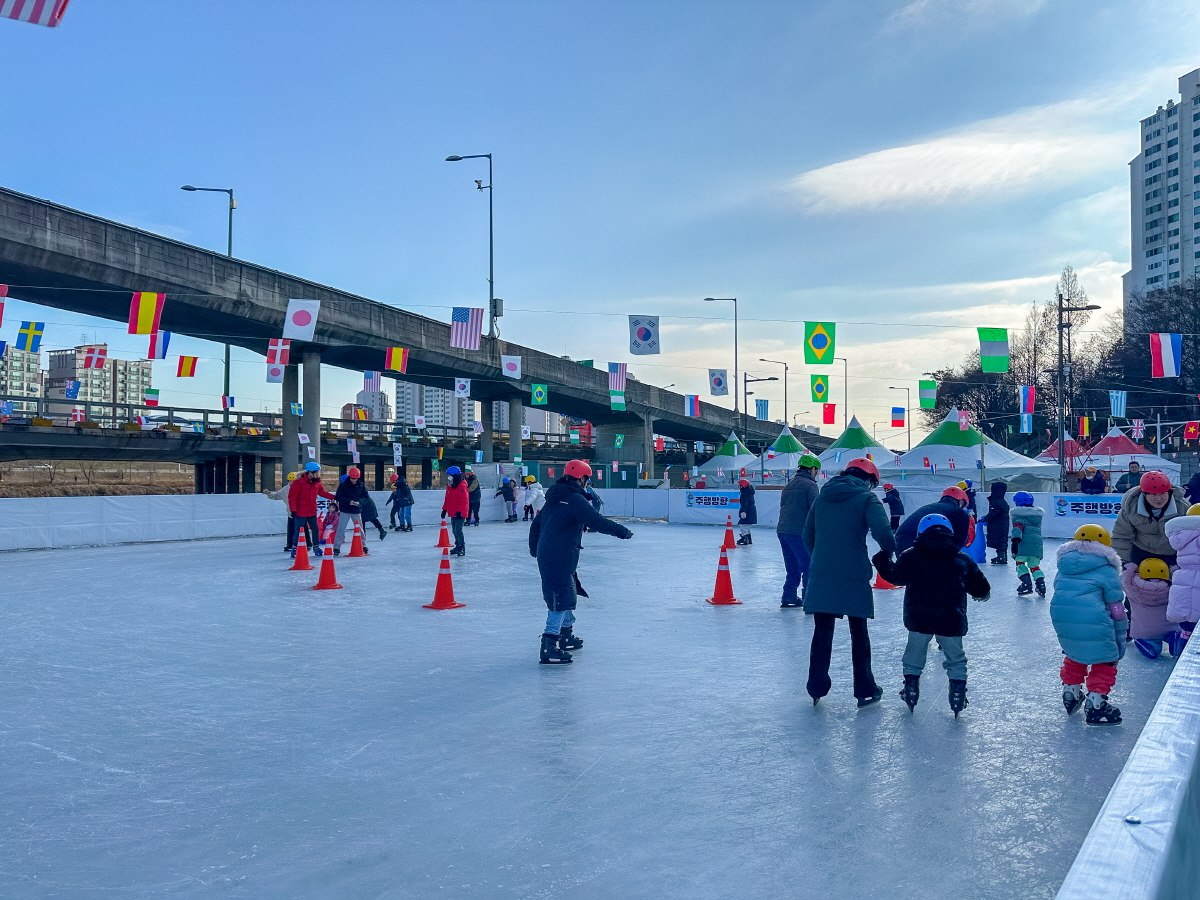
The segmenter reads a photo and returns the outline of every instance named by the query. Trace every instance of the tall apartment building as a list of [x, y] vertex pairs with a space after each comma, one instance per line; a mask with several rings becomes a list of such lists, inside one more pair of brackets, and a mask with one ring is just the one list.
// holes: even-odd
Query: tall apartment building
[[1139, 139], [1143, 150], [1130, 162], [1132, 241], [1132, 267], [1123, 278], [1123, 291], [1126, 304], [1134, 292], [1145, 292], [1173, 285], [1200, 272], [1200, 68], [1178, 78], [1180, 103], [1170, 100], [1141, 122]]
[[[18, 398], [22, 397], [39, 398], [42, 394], [41, 354], [18, 350], [9, 345], [0, 360], [0, 394]], [[36, 404], [13, 399], [13, 414], [36, 412]]]
[[382, 422], [392, 422], [392, 408], [387, 394], [382, 391], [363, 391], [359, 392], [356, 396], [356, 405], [360, 406], [367, 410], [369, 419]]
[[[523, 425], [528, 426], [533, 434], [564, 435], [566, 430], [562, 422], [562, 417], [557, 413], [541, 408], [525, 406], [523, 410]], [[493, 405], [493, 428], [498, 432], [505, 432], [509, 430], [510, 408], [508, 402], [496, 401]]]
[[405, 382], [396, 381], [396, 423], [412, 426], [416, 416], [424, 416], [428, 425], [439, 425], [459, 427], [469, 427], [475, 419], [476, 402], [468, 398], [455, 398], [453, 391]]
[[[47, 396], [56, 399], [63, 399], [63, 384], [68, 381], [81, 382], [75, 403], [82, 404], [86, 402], [99, 403], [144, 404], [144, 393], [152, 387], [152, 362], [145, 360], [125, 360], [107, 357], [102, 368], [85, 368], [87, 350], [93, 347], [107, 349], [106, 344], [76, 346], [72, 349], [49, 351], [49, 368], [46, 376]], [[69, 411], [73, 404], [69, 400], [59, 411]]]

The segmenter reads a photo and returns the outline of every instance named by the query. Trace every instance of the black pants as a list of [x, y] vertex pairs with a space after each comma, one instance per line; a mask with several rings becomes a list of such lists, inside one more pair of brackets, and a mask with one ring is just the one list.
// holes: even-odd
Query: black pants
[[469, 511], [467, 519], [467, 523], [477, 525], [479, 524], [480, 499], [469, 499]]
[[902, 517], [899, 515], [890, 515], [890, 527], [894, 534], [898, 529]]
[[461, 549], [465, 550], [465, 541], [463, 532], [464, 522], [464, 518], [460, 515], [451, 517], [451, 527], [454, 538], [454, 547], [456, 550]]
[[379, 519], [378, 518], [368, 519], [367, 520], [364, 516], [363, 521], [364, 526], [368, 524], [374, 525], [378, 531], [382, 533], [384, 529]]
[[[821, 698], [828, 694], [831, 687], [829, 672], [836, 616], [825, 613], [814, 613], [815, 624], [810, 651], [810, 661], [807, 691], [812, 698]], [[866, 618], [848, 617], [852, 646], [852, 658], [854, 678], [854, 696], [859, 699], [872, 697], [877, 687], [871, 668], [871, 650]]]
[[296, 522], [294, 513], [289, 513], [287, 524], [286, 542], [285, 550], [291, 550], [295, 545]]
[[298, 535], [299, 529], [303, 528], [307, 546], [310, 552], [314, 551], [317, 546], [316, 534], [317, 530], [317, 516], [300, 516], [298, 515], [294, 517], [294, 535], [298, 539]]

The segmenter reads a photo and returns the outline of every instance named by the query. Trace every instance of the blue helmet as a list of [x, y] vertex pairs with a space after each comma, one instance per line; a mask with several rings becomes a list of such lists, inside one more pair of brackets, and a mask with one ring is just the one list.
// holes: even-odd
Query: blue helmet
[[503, 484], [507, 484], [511, 483], [511, 479], [507, 477], [504, 477], [502, 481]]
[[1036, 498], [1030, 493], [1025, 491], [1018, 491], [1013, 498], [1015, 504], [1020, 507], [1032, 507]]
[[920, 521], [917, 527], [917, 533], [922, 534], [927, 530], [934, 527], [944, 527], [948, 532], [953, 532], [952, 525], [947, 517], [939, 514], [931, 514], [923, 517]]
[[969, 479], [965, 479], [965, 482], [967, 486], [967, 489], [972, 489], [973, 487], [973, 481]]
[[339, 478], [339, 482], [343, 482], [348, 479], [348, 475], [346, 474], [342, 474]]
[[321, 472], [321, 467], [318, 463], [314, 462], [309, 462], [305, 464], [304, 468], [306, 472]]
[[446, 469], [446, 475], [461, 475], [461, 469], [457, 466], [451, 466]]

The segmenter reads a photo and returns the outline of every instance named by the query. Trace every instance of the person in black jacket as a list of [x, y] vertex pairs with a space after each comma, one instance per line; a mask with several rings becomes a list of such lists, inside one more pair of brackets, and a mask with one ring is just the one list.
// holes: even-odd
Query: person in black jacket
[[[413, 494], [404, 477], [397, 475], [392, 475], [392, 491], [385, 505], [391, 505], [390, 516], [390, 526], [395, 530], [403, 532], [412, 532], [411, 508], [414, 504]], [[396, 524], [399, 517], [400, 525]]]
[[530, 527], [528, 541], [530, 555], [537, 559], [541, 579], [543, 598], [548, 610], [545, 628], [541, 636], [540, 664], [559, 664], [573, 662], [569, 650], [581, 649], [583, 641], [572, 634], [578, 595], [588, 596], [579, 583], [576, 572], [584, 527], [623, 539], [632, 538], [633, 534], [628, 528], [600, 515], [589, 503], [583, 485], [592, 473], [591, 466], [581, 460], [571, 460], [566, 464], [564, 476], [547, 490], [545, 505]]
[[[340, 549], [343, 543], [346, 529], [351, 520], [357, 522], [361, 530], [364, 499], [369, 500], [368, 492], [361, 478], [361, 471], [356, 467], [350, 467], [344, 480], [340, 483], [335, 495], [340, 515], [334, 541], [334, 555], [340, 555]], [[364, 553], [370, 552], [364, 546]]]
[[881, 551], [871, 558], [880, 575], [889, 582], [906, 587], [904, 599], [904, 624], [910, 635], [903, 657], [904, 688], [899, 693], [912, 711], [919, 699], [919, 680], [925, 666], [929, 642], [935, 636], [944, 656], [944, 664], [949, 680], [949, 702], [955, 717], [966, 705], [967, 660], [963, 647], [963, 638], [968, 630], [966, 597], [968, 593], [978, 600], [986, 600], [990, 595], [990, 585], [974, 561], [960, 550], [948, 517], [935, 513], [922, 518], [915, 544], [892, 562], [888, 554]]
[[803, 540], [804, 529], [808, 515], [820, 491], [816, 481], [816, 475], [820, 468], [819, 458], [807, 453], [800, 458], [796, 474], [780, 492], [780, 507], [776, 529], [785, 565], [785, 580], [782, 593], [781, 608], [802, 606], [802, 595], [797, 593], [797, 588], [806, 589], [811, 559], [808, 549]]
[[896, 532], [897, 552], [902, 552], [915, 543], [919, 523], [927, 515], [940, 514], [946, 517], [951, 523], [956, 541], [961, 549], [966, 545], [971, 529], [971, 521], [966, 509], [966, 494], [960, 487], [953, 486], [944, 490], [941, 498], [934, 503], [924, 505], [903, 521]]
[[1007, 485], [1001, 482], [993, 482], [988, 499], [988, 511], [984, 519], [986, 530], [986, 545], [995, 551], [996, 555], [990, 562], [994, 565], [1007, 565], [1010, 534], [1009, 504], [1005, 498]]
[[1094, 466], [1088, 466], [1084, 471], [1079, 481], [1079, 489], [1081, 493], [1089, 495], [1105, 494], [1108, 490], [1108, 483], [1105, 473]]
[[739, 513], [738, 520], [740, 535], [736, 542], [739, 545], [752, 545], [751, 525], [757, 524], [757, 512], [755, 498], [755, 489], [748, 480], [743, 478], [737, 481], [740, 489], [739, 504]]
[[1191, 477], [1188, 482], [1184, 487], [1184, 494], [1189, 504], [1193, 504], [1200, 503], [1200, 472], [1196, 472]]
[[364, 531], [367, 524], [373, 525], [377, 528], [379, 535], [379, 539], [382, 540], [386, 537], [386, 532], [378, 517], [378, 512], [377, 507], [373, 499], [368, 492], [365, 497], [361, 502], [361, 513]]
[[[479, 514], [481, 502], [481, 486], [477, 477], [472, 471], [468, 471], [465, 478], [468, 492], [469, 513], [465, 525], [479, 526]], [[409, 530], [411, 531], [411, 524]]]
[[904, 516], [904, 505], [898, 490], [891, 483], [886, 483], [882, 486], [884, 490], [883, 502], [889, 507], [890, 525], [894, 534], [899, 527], [901, 518]]
[[494, 496], [502, 496], [507, 512], [507, 516], [504, 520], [505, 524], [518, 521], [518, 517], [516, 513], [516, 498], [514, 484], [510, 478], [505, 477]]

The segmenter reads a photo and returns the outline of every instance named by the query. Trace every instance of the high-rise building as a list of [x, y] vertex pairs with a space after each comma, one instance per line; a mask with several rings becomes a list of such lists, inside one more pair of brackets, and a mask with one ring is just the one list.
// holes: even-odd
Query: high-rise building
[[107, 356], [101, 368], [86, 368], [87, 351], [93, 348], [107, 350], [107, 344], [80, 345], [71, 349], [49, 351], [49, 368], [46, 376], [47, 396], [56, 399], [64, 399], [64, 382], [77, 380], [80, 384], [76, 401], [66, 401], [57, 411], [68, 411], [76, 404], [81, 405], [87, 402], [141, 405], [145, 403], [145, 392], [152, 388], [152, 362], [145, 360], [123, 360]]
[[411, 426], [417, 416], [424, 416], [428, 425], [459, 427], [470, 427], [475, 418], [475, 401], [468, 398], [457, 398], [451, 390], [430, 387], [401, 381], [396, 381], [396, 423]]
[[356, 396], [356, 404], [367, 410], [369, 419], [381, 422], [390, 422], [392, 418], [392, 408], [387, 394], [382, 391], [364, 391], [359, 392]]
[[[41, 396], [42, 380], [40, 353], [33, 353], [16, 349], [10, 345], [0, 359], [0, 394], [15, 398], [26, 397], [35, 399]], [[13, 414], [28, 413], [36, 412], [36, 404], [13, 399]]]
[[1153, 114], [1141, 120], [1139, 141], [1143, 151], [1130, 162], [1132, 242], [1132, 267], [1123, 279], [1123, 293], [1127, 304], [1132, 295], [1178, 284], [1180, 280], [1200, 273], [1200, 68], [1178, 78], [1180, 103], [1170, 100]]

